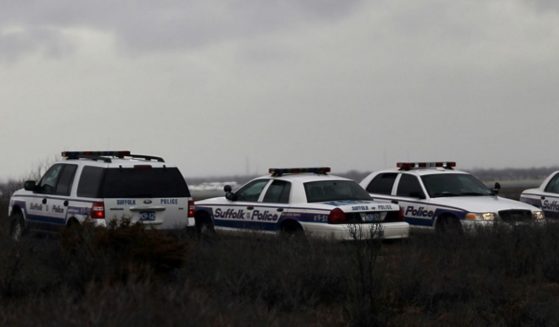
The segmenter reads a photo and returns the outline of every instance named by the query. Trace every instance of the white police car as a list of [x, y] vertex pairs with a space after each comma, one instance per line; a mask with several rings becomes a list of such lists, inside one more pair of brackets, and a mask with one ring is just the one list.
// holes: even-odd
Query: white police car
[[520, 201], [530, 204], [542, 209], [544, 211], [546, 218], [556, 219], [559, 218], [559, 171], [555, 171], [546, 178], [539, 187], [525, 190], [521, 194]]
[[452, 162], [443, 162], [427, 163], [420, 163], [397, 163], [398, 169], [393, 169], [372, 173], [362, 180], [360, 184], [375, 200], [392, 202], [400, 205], [406, 221], [410, 223], [411, 227], [434, 229], [440, 231], [459, 231], [481, 225], [493, 225], [497, 220], [513, 224], [544, 221], [544, 214], [540, 209], [524, 203], [496, 196], [499, 187], [497, 183], [494, 190], [489, 189], [480, 181], [468, 173], [454, 169], [456, 164]]
[[194, 204], [185, 181], [177, 167], [166, 163], [159, 157], [132, 154], [128, 151], [110, 151], [90, 152], [62, 152], [64, 160], [57, 162], [50, 167], [38, 182], [32, 181], [25, 182], [24, 187], [13, 194], [9, 204], [9, 215], [11, 219], [11, 236], [17, 240], [25, 230], [55, 231], [72, 224], [78, 224], [88, 221], [97, 226], [106, 226], [108, 222], [113, 220], [118, 222], [125, 219], [133, 223], [140, 223], [158, 229], [181, 229], [188, 226], [194, 227]]
[[218, 230], [241, 231], [253, 231], [286, 235], [304, 235], [341, 240], [363, 239], [372, 237], [389, 239], [406, 238], [409, 234], [409, 224], [403, 221], [399, 214], [399, 206], [388, 203], [374, 202], [366, 192], [355, 182], [345, 178], [329, 175], [330, 168], [269, 169], [270, 175], [253, 179], [234, 193], [229, 186], [225, 186], [226, 196], [196, 202], [196, 224], [200, 232]]

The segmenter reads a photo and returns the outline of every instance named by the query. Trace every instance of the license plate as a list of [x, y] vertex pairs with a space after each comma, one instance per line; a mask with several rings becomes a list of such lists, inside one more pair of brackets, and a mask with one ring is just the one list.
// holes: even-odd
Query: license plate
[[377, 222], [381, 221], [381, 217], [380, 213], [361, 213], [361, 217], [364, 222]]
[[155, 212], [151, 211], [146, 211], [144, 212], [140, 212], [140, 220], [143, 221], [153, 221], [156, 219], [156, 215]]

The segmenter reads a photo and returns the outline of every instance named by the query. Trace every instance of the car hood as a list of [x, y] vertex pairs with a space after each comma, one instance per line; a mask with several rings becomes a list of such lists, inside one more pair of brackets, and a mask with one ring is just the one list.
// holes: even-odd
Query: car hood
[[479, 213], [484, 212], [497, 212], [503, 210], [529, 210], [534, 211], [539, 209], [531, 205], [521, 202], [497, 196], [461, 196], [459, 197], [449, 197], [433, 198], [429, 201], [434, 204], [458, 208], [466, 211]]

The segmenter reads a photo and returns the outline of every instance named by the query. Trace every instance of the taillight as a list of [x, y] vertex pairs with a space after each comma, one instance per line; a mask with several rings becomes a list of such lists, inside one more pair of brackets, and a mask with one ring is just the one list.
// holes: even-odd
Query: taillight
[[105, 217], [105, 211], [104, 202], [94, 202], [91, 209], [91, 218], [94, 219], [104, 219]]
[[347, 220], [346, 214], [339, 208], [334, 208], [336, 209], [331, 210], [328, 218], [328, 222], [331, 224], [338, 224], [345, 223]]
[[186, 217], [194, 217], [195, 215], [195, 207], [194, 202], [193, 200], [189, 200], [188, 203], [188, 216]]

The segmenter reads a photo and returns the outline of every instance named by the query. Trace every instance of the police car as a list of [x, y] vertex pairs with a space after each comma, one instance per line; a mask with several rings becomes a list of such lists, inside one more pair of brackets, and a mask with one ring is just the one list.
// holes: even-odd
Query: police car
[[330, 168], [322, 167], [320, 168], [269, 169], [270, 175], [253, 179], [235, 192], [229, 186], [225, 186], [225, 196], [196, 202], [196, 224], [200, 232], [219, 230], [224, 231], [252, 231], [290, 236], [307, 236], [341, 240], [349, 240], [371, 238], [395, 239], [409, 237], [409, 224], [401, 220], [398, 205], [374, 202], [366, 192], [355, 182], [345, 178], [329, 175]]
[[9, 205], [9, 216], [11, 220], [10, 234], [14, 239], [18, 239], [25, 230], [55, 231], [73, 224], [81, 224], [87, 221], [96, 226], [107, 226], [108, 222], [126, 220], [159, 229], [179, 229], [189, 226], [194, 227], [194, 204], [185, 181], [178, 168], [168, 164], [160, 157], [132, 154], [128, 151], [115, 151], [87, 152], [72, 151], [61, 153], [64, 159], [52, 165], [38, 182], [34, 181], [26, 181], [23, 188], [13, 193]]
[[405, 220], [410, 223], [411, 227], [431, 229], [443, 232], [448, 231], [461, 232], [465, 229], [470, 229], [476, 226], [492, 225], [496, 222], [504, 222], [513, 224], [539, 222], [544, 221], [544, 215], [541, 210], [531, 205], [497, 196], [497, 192], [500, 187], [497, 182], [495, 189], [491, 190], [480, 181], [470, 174], [459, 170], [455, 170], [456, 163], [450, 162], [415, 163], [411, 162], [397, 163], [397, 169], [386, 170], [372, 173], [362, 180], [360, 185], [369, 192], [373, 199], [380, 201], [385, 201], [400, 205]]
[[539, 188], [535, 188], [524, 190], [521, 194], [520, 201], [530, 204], [542, 209], [544, 211], [546, 218], [550, 218], [555, 219], [559, 218], [559, 171], [556, 171], [547, 177], [542, 183]]

